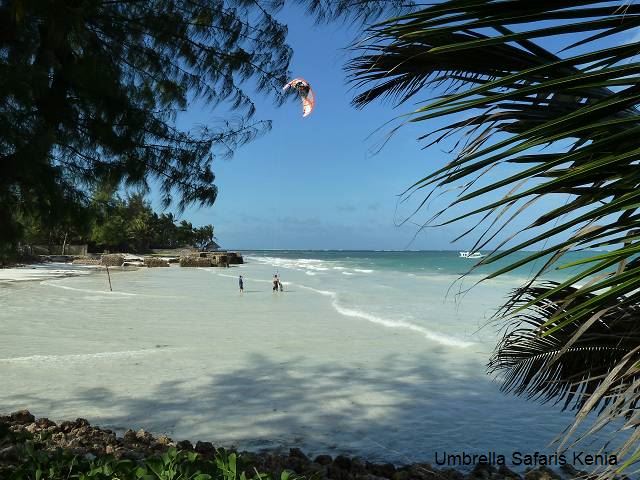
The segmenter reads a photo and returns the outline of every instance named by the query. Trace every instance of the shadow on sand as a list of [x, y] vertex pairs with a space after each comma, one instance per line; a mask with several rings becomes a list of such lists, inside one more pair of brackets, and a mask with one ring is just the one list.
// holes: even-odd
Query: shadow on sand
[[[212, 375], [205, 372], [184, 372], [184, 379], [158, 382], [154, 387], [139, 388], [134, 384], [115, 390], [108, 387], [92, 388], [69, 392], [68, 400], [78, 405], [77, 416], [88, 418], [93, 423], [119, 431], [143, 428], [154, 433], [167, 433], [175, 439], [208, 440], [219, 446], [235, 446], [242, 449], [255, 450], [299, 447], [309, 454], [342, 453], [362, 456], [372, 461], [388, 461], [396, 463], [431, 462], [436, 451], [504, 451], [542, 449], [567, 424], [568, 418], [549, 406], [544, 407], [500, 394], [497, 385], [478, 372], [478, 366], [459, 362], [453, 376], [447, 365], [435, 362], [437, 350], [416, 364], [414, 356], [411, 365], [399, 355], [386, 357], [384, 370], [375, 370], [365, 364], [340, 365], [336, 362], [310, 366], [301, 355], [280, 363], [260, 354], [252, 355], [247, 365], [229, 369], [228, 373]], [[44, 398], [20, 396], [22, 402], [47, 403]], [[84, 413], [82, 405], [91, 405], [90, 411], [101, 413], [93, 417]], [[527, 415], [513, 415], [527, 407]]]

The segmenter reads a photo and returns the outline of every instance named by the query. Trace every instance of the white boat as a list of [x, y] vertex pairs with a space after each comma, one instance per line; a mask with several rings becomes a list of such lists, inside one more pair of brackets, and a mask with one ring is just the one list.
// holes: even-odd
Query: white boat
[[481, 254], [480, 252], [460, 251], [459, 254], [459, 258], [476, 259], [482, 258], [486, 255]]

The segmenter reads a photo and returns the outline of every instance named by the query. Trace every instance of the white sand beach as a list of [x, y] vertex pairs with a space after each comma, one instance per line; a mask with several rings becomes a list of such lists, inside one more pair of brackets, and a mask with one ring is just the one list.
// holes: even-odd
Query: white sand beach
[[43, 263], [11, 268], [0, 268], [0, 283], [41, 280], [89, 274], [97, 268], [90, 266], [74, 265], [63, 263]]
[[[349, 267], [349, 263], [262, 259], [229, 269], [163, 268], [110, 273], [114, 291], [109, 293], [105, 271], [56, 279], [69, 269], [57, 267], [1, 271], [4, 279], [39, 279], [31, 282], [3, 282], [0, 286], [0, 379], [0, 411], [4, 413], [23, 408], [55, 420], [83, 417], [95, 424], [114, 429], [141, 428], [176, 439], [209, 440], [217, 444], [254, 450], [296, 446], [310, 453], [345, 453], [399, 463], [433, 460], [435, 449], [475, 451], [525, 449], [542, 451], [569, 420], [554, 408], [526, 402], [528, 416], [519, 415], [526, 401], [501, 394], [483, 370], [497, 335], [491, 328], [479, 330], [514, 281], [502, 280], [479, 285], [456, 304], [453, 294], [443, 301], [455, 276]], [[283, 293], [272, 294], [269, 281], [277, 268], [286, 286]], [[245, 294], [238, 293], [238, 274], [245, 276]]]

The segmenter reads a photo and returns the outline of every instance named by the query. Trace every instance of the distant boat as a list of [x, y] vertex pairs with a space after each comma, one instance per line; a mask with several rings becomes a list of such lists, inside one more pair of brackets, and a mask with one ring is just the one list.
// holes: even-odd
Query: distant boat
[[459, 258], [476, 259], [482, 258], [486, 255], [481, 254], [480, 252], [460, 251], [459, 254]]

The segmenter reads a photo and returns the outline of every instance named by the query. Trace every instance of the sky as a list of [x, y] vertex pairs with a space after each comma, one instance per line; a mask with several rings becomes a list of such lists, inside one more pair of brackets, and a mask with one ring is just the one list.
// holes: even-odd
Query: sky
[[[394, 109], [394, 104], [378, 101], [359, 111], [350, 104], [355, 94], [348, 82], [343, 68], [349, 57], [346, 47], [358, 36], [358, 28], [341, 25], [317, 25], [299, 8], [291, 5], [278, 15], [278, 19], [289, 26], [288, 42], [294, 51], [290, 71], [310, 82], [316, 95], [316, 108], [309, 117], [302, 118], [300, 104], [294, 99], [281, 107], [274, 106], [272, 99], [256, 94], [257, 119], [270, 119], [273, 123], [271, 131], [237, 150], [232, 160], [215, 159], [213, 167], [219, 192], [215, 205], [205, 208], [189, 208], [179, 216], [197, 225], [213, 224], [221, 247], [229, 249], [262, 249], [429, 250], [468, 250], [472, 245], [472, 239], [450, 242], [470, 225], [464, 224], [420, 230], [413, 222], [398, 226], [399, 220], [406, 218], [411, 206], [398, 205], [398, 195], [414, 182], [453, 158], [443, 144], [423, 149], [416, 137], [441, 125], [436, 122], [402, 127], [377, 154], [376, 150], [389, 130], [384, 123], [413, 108], [411, 102]], [[215, 122], [217, 113], [194, 105], [178, 120], [182, 129]], [[152, 191], [151, 198], [155, 210], [162, 211], [158, 196]], [[437, 204], [414, 219], [419, 223], [437, 208]]]

